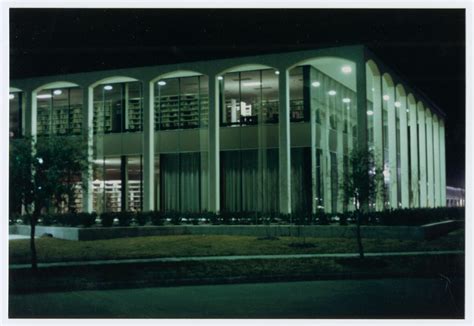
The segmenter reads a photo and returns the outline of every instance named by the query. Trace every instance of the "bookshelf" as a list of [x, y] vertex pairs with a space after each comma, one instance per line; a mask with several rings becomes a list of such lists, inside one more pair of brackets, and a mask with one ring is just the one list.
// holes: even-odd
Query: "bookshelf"
[[142, 101], [138, 99], [133, 99], [135, 100], [130, 100], [128, 103], [128, 115], [127, 113], [128, 123], [127, 130], [130, 131], [138, 131], [142, 130]]

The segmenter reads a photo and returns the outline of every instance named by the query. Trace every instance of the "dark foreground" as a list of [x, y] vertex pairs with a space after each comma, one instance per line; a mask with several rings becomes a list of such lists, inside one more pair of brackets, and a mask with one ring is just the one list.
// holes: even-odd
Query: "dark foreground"
[[332, 280], [301, 282], [267, 283], [165, 287], [113, 290], [59, 292], [32, 294], [14, 294], [9, 297], [9, 318], [464, 318], [464, 282], [462, 278], [446, 279], [441, 276], [436, 278], [406, 278], [347, 280]]

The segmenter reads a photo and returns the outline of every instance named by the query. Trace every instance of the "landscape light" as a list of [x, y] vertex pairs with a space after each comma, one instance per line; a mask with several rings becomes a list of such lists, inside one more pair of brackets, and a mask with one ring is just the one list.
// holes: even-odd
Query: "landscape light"
[[367, 113], [367, 115], [371, 116], [372, 115], [375, 113], [371, 110], [368, 110]]
[[315, 87], [320, 87], [320, 85], [321, 85], [319, 81], [314, 81], [313, 83], [312, 81], [312, 86]]
[[388, 101], [390, 99], [389, 95], [383, 95], [383, 100]]
[[398, 108], [401, 107], [401, 103], [398, 101], [397, 100], [394, 104], [394, 106]]
[[327, 93], [332, 96], [336, 95], [336, 91], [335, 90], [331, 90]]
[[223, 76], [218, 76], [217, 79], [219, 80], [223, 80]]

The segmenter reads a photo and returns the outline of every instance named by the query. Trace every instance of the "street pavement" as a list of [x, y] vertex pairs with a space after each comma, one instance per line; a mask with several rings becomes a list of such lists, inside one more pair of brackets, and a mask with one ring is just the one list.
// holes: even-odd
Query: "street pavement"
[[443, 277], [427, 279], [408, 278], [386, 279], [350, 280], [241, 284], [164, 287], [114, 290], [41, 293], [9, 295], [9, 318], [176, 318], [457, 318], [463, 318], [463, 279], [448, 279]]

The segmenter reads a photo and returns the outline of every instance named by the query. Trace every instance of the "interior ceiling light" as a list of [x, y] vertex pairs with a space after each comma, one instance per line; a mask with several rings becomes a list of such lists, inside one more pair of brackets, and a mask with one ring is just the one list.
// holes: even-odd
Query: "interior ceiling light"
[[410, 112], [409, 109], [406, 109], [406, 112], [409, 113]]
[[113, 89], [113, 86], [111, 85], [106, 85], [105, 87], [104, 85], [104, 90], [108, 90], [106, 91], [111, 90]]
[[41, 94], [36, 96], [38, 97], [36, 98], [41, 99], [45, 99], [50, 98], [53, 96], [50, 94]]
[[166, 82], [162, 80], [158, 82], [158, 85], [161, 86], [165, 86], [166, 84]]
[[367, 113], [367, 115], [371, 116], [372, 115], [375, 113], [371, 110], [368, 110]]
[[389, 95], [383, 95], [383, 100], [388, 101], [390, 99]]
[[401, 107], [401, 103], [399, 101], [395, 101], [397, 102], [394, 102], [394, 106], [398, 108]]
[[58, 89], [56, 90], [54, 90], [53, 93], [55, 95], [61, 95], [62, 94], [62, 90]]
[[319, 81], [314, 81], [313, 83], [312, 81], [312, 86], [315, 87], [320, 87], [320, 85], [321, 85]]
[[242, 86], [250, 87], [259, 86], [262, 84], [259, 82], [248, 82], [246, 83], [242, 83]]
[[280, 73], [277, 69], [275, 72], [276, 75], [279, 75]]
[[342, 67], [341, 70], [343, 73], [348, 74], [352, 72], [352, 68], [350, 66], [346, 65]]
[[327, 93], [332, 96], [336, 95], [336, 91], [335, 90], [331, 90]]
[[9, 99], [12, 100], [16, 97], [15, 96], [14, 94], [9, 94]]
[[343, 103], [349, 103], [352, 101], [348, 98], [344, 98], [342, 99]]
[[223, 76], [218, 76], [217, 79], [219, 80], [223, 80]]

